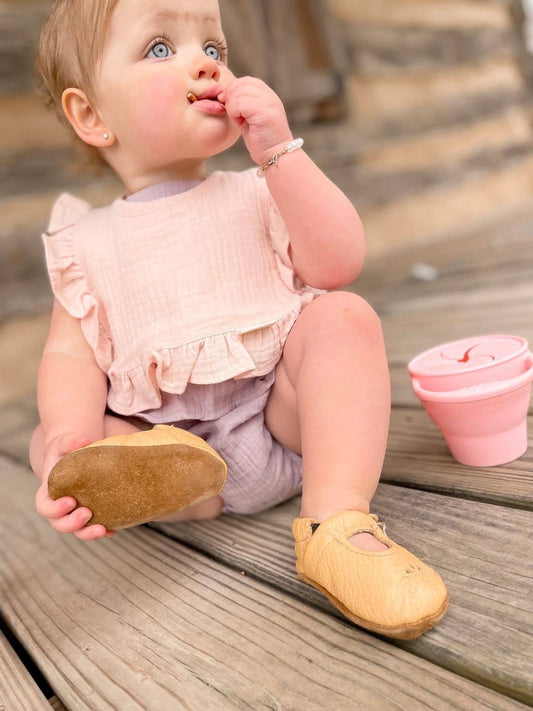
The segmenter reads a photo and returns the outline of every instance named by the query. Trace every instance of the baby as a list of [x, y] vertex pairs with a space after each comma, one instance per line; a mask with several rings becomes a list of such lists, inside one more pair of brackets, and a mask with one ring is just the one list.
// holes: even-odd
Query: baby
[[[112, 168], [124, 183], [126, 196], [99, 210], [70, 195], [60, 196], [43, 239], [55, 302], [38, 378], [40, 423], [29, 446], [32, 466], [42, 482], [36, 497], [36, 509], [58, 531], [89, 540], [112, 534], [101, 525], [87, 525], [92, 513], [69, 496], [52, 501], [46, 484], [52, 467], [67, 453], [108, 436], [133, 433], [160, 423], [176, 425], [204, 438], [226, 461], [229, 473], [221, 495], [175, 514], [171, 520], [206, 519], [228, 512], [251, 515], [302, 493], [301, 514], [293, 523], [299, 577], [323, 592], [349, 619], [374, 632], [401, 638], [414, 638], [436, 624], [446, 612], [447, 594], [439, 575], [387, 537], [369, 507], [380, 477], [387, 437], [390, 406], [389, 377], [379, 318], [365, 301], [350, 292], [334, 291], [356, 280], [364, 259], [364, 232], [351, 202], [318, 168], [292, 135], [281, 100], [263, 81], [252, 77], [236, 78], [230, 70], [217, 0], [57, 0], [41, 37], [39, 67], [51, 99], [85, 149]], [[242, 172], [216, 172], [206, 177], [205, 160], [231, 147], [241, 136], [256, 167]]]

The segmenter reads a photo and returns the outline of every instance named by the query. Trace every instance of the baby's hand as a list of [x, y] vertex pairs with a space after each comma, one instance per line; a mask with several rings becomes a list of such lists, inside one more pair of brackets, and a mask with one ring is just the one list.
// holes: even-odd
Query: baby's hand
[[283, 104], [277, 94], [260, 79], [252, 77], [244, 77], [233, 80], [217, 98], [225, 105], [227, 113], [240, 127], [244, 141], [252, 159], [259, 165], [263, 165], [277, 152], [286, 146], [293, 139]]
[[42, 483], [36, 494], [35, 500], [37, 512], [48, 520], [54, 530], [64, 533], [73, 533], [78, 539], [86, 541], [113, 535], [114, 531], [107, 531], [103, 525], [86, 526], [93, 513], [85, 507], [76, 508], [77, 502], [73, 497], [63, 497], [54, 501], [50, 496], [48, 490], [48, 477], [54, 465], [66, 454], [89, 444], [91, 440], [75, 433], [67, 433], [56, 437], [46, 444], [44, 455]]

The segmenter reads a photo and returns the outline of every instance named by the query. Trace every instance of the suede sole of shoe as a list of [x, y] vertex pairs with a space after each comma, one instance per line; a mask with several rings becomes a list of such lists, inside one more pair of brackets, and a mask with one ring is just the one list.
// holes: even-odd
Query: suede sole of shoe
[[325, 595], [334, 606], [341, 611], [344, 616], [357, 625], [374, 633], [397, 639], [405, 640], [409, 640], [417, 638], [437, 625], [439, 621], [443, 618], [447, 610], [448, 604], [448, 595], [440, 608], [433, 615], [422, 618], [414, 623], [407, 624], [400, 626], [391, 626], [379, 625], [368, 621], [356, 615], [322, 586], [298, 572], [298, 577], [303, 581], [319, 590], [324, 595]]
[[223, 461], [204, 449], [186, 444], [160, 444], [151, 446], [127, 446], [113, 445], [91, 446], [74, 451], [61, 459], [51, 472], [48, 482], [50, 496], [54, 499], [72, 495], [80, 506], [89, 508], [94, 513], [88, 525], [103, 524], [109, 531], [140, 524], [199, 504], [218, 495], [223, 488], [226, 478], [226, 469]]

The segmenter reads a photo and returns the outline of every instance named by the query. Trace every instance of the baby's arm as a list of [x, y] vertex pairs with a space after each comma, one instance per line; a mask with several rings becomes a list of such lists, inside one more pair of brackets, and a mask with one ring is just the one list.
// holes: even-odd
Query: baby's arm
[[[278, 165], [268, 168], [265, 175], [269, 190], [286, 224], [290, 238], [291, 256], [295, 270], [304, 282], [316, 288], [333, 289], [349, 284], [358, 276], [363, 264], [365, 249], [364, 233], [359, 216], [349, 200], [324, 174], [304, 151], [298, 150], [280, 157]], [[225, 103], [228, 113], [240, 126], [244, 140], [252, 158], [259, 165], [263, 165], [275, 154], [283, 150], [292, 139], [283, 104], [277, 95], [260, 79], [245, 77], [231, 83], [220, 98]]]
[[[322, 289], [335, 289], [345, 286], [356, 279], [362, 269], [365, 252], [365, 237], [360, 219], [354, 207], [341, 190], [331, 182], [302, 149], [280, 157], [278, 166], [270, 166], [265, 175], [269, 190], [287, 227], [290, 241], [290, 255], [296, 272], [307, 285]], [[274, 154], [285, 147], [286, 143], [274, 148]]]
[[52, 527], [61, 532], [74, 532], [78, 537], [86, 539], [99, 537], [107, 533], [102, 526], [84, 527], [89, 516], [88, 510], [79, 508], [72, 512], [76, 504], [74, 499], [67, 497], [54, 501], [49, 496], [47, 483], [50, 470], [66, 453], [104, 437], [104, 418], [107, 395], [107, 378], [97, 365], [93, 353], [82, 332], [80, 321], [69, 315], [56, 299], [52, 314], [50, 329], [39, 369], [38, 382], [38, 402], [43, 438], [43, 455], [42, 468], [39, 473], [42, 483], [36, 496], [36, 511], [50, 520]]

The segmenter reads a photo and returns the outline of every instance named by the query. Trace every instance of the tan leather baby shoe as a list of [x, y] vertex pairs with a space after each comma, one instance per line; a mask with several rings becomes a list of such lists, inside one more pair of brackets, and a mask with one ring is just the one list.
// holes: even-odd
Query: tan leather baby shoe
[[[298, 518], [293, 521], [296, 556], [296, 569], [300, 578], [321, 591], [349, 619], [358, 625], [376, 633], [400, 639], [413, 639], [436, 625], [445, 614], [448, 602], [447, 591], [439, 575], [415, 556], [391, 540], [381, 528], [376, 515], [368, 515], [358, 511], [345, 511], [329, 518], [320, 524], [312, 518]], [[348, 541], [355, 533], [368, 532], [389, 548], [381, 551], [367, 551], [356, 547]]]
[[109, 530], [134, 526], [201, 503], [218, 495], [225, 484], [227, 473], [226, 463], [204, 440], [184, 430], [172, 426], [156, 425], [153, 429], [130, 434], [109, 437], [67, 454], [52, 469], [48, 482], [50, 496], [55, 499], [65, 496], [73, 496], [80, 506], [88, 507], [93, 514], [89, 524], [102, 524]]

